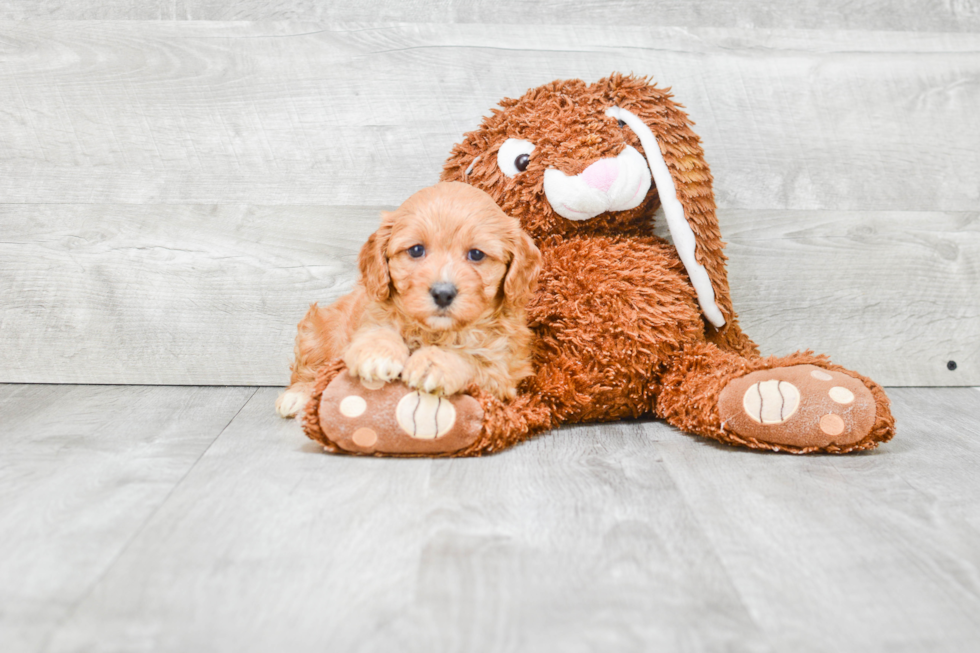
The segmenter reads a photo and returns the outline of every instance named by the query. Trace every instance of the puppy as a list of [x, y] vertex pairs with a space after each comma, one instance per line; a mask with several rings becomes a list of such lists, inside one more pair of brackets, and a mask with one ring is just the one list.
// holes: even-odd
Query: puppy
[[533, 291], [542, 256], [516, 220], [505, 214], [488, 194], [463, 182], [443, 182], [415, 193], [394, 212], [383, 212], [381, 226], [368, 240], [359, 254], [360, 282], [355, 290], [325, 309], [314, 304], [298, 326], [290, 387], [277, 401], [277, 412], [284, 417], [295, 416], [309, 400], [317, 368], [341, 356], [351, 374], [369, 382], [402, 380], [409, 386], [430, 393], [451, 395], [473, 383], [502, 400], [514, 397], [519, 380], [531, 374], [529, 345], [531, 333], [526, 324], [524, 306]]

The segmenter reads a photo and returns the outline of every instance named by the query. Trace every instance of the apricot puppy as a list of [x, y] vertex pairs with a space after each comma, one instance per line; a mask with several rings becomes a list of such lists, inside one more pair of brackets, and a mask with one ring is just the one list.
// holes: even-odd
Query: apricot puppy
[[532, 334], [526, 324], [524, 306], [533, 291], [541, 261], [540, 253], [515, 219], [505, 214], [488, 194], [463, 182], [443, 182], [415, 193], [395, 211], [382, 213], [382, 225], [368, 240], [358, 256], [361, 278], [356, 289], [325, 309], [314, 304], [298, 326], [290, 388], [276, 402], [280, 416], [292, 417], [307, 404], [318, 367], [341, 356], [350, 373], [371, 384], [402, 379], [410, 387], [431, 393], [448, 395], [459, 392], [472, 383], [503, 400], [514, 397], [519, 380], [531, 374], [529, 343]]

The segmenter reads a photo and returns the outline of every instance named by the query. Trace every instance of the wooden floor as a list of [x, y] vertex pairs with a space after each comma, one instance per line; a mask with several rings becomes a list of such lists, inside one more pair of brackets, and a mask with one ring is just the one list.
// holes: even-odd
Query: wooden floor
[[[4, 0], [0, 15], [0, 653], [423, 652], [817, 651], [980, 652], [980, 391], [980, 345], [980, 56], [980, 0], [868, 1], [646, 0], [439, 0], [434, 2], [263, 0]], [[727, 448], [651, 421], [565, 428], [495, 457], [467, 460], [389, 460], [328, 456], [272, 410], [278, 384], [286, 381], [297, 322], [313, 300], [326, 304], [351, 290], [358, 252], [384, 210], [436, 180], [450, 149], [503, 99], [559, 78], [599, 79], [616, 71], [647, 75], [672, 90], [696, 124], [711, 171], [740, 323], [768, 355], [812, 348], [887, 385], [960, 388], [892, 388], [899, 436], [875, 452], [844, 457], [774, 455]]]
[[462, 460], [396, 460], [329, 456], [305, 439], [296, 423], [273, 416], [276, 388], [0, 385], [0, 647], [6, 653], [34, 651], [562, 651], [980, 651], [980, 392], [973, 388], [891, 389], [899, 436], [877, 451], [863, 455], [795, 457], [736, 450], [682, 434], [657, 421], [566, 428], [494, 457]]

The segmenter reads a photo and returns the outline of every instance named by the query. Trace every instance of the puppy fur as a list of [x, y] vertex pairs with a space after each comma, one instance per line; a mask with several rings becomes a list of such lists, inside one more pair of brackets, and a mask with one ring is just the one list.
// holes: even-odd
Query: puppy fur
[[[455, 394], [472, 383], [502, 400], [514, 397], [519, 380], [530, 375], [530, 331], [526, 324], [525, 306], [534, 289], [542, 257], [517, 220], [506, 215], [488, 194], [463, 182], [443, 182], [415, 193], [395, 211], [382, 213], [381, 225], [364, 246], [359, 255], [360, 281], [355, 290], [325, 309], [313, 304], [298, 326], [290, 386], [277, 402], [277, 412], [285, 418], [298, 414], [309, 400], [318, 367], [341, 357], [351, 373], [367, 382], [392, 381], [401, 378], [408, 386], [432, 393]], [[436, 303], [440, 289], [456, 293], [447, 306]]]

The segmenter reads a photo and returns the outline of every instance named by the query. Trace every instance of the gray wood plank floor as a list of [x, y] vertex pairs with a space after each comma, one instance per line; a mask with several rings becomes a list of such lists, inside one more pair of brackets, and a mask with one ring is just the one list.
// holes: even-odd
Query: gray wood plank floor
[[872, 453], [845, 457], [794, 457], [737, 450], [687, 436], [655, 421], [565, 428], [500, 455], [474, 460], [390, 460], [327, 456], [303, 436], [297, 424], [273, 416], [274, 388], [143, 387], [0, 385], [0, 640], [4, 653], [43, 651], [612, 651], [974, 651], [980, 647], [980, 394], [974, 388], [890, 389], [899, 428], [897, 439]]

